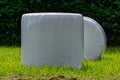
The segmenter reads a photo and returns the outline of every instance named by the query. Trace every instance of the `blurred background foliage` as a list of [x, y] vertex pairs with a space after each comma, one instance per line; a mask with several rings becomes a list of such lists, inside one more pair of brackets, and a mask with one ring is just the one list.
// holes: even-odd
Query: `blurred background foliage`
[[13, 45], [20, 46], [21, 44], [21, 18], [22, 14], [27, 13], [44, 12], [64, 12], [75, 13], [79, 13], [83, 15], [83, 16], [87, 16], [92, 18], [96, 20], [104, 29], [106, 33], [107, 37], [107, 45], [110, 46], [120, 46], [120, 0], [0, 0], [0, 45], [6, 45], [10, 46]]

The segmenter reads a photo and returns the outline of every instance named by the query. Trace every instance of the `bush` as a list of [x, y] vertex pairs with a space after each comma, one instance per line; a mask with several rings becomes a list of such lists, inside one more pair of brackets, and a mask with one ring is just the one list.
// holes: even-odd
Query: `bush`
[[20, 45], [21, 43], [21, 18], [22, 14], [26, 13], [41, 12], [63, 12], [80, 13], [84, 15], [84, 16], [88, 16], [94, 19], [102, 25], [106, 33], [108, 42], [108, 45], [120, 45], [120, 36], [119, 38], [120, 30], [120, 10], [120, 1], [118, 0], [104, 0], [100, 1], [92, 0], [4, 0], [0, 1], [0, 6], [1, 4], [0, 11], [0, 45]]

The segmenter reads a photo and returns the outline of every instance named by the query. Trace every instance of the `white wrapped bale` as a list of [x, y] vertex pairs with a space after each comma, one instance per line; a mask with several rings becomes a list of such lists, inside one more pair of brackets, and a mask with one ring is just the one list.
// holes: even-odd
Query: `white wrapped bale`
[[105, 33], [103, 29], [100, 25], [101, 24], [99, 24], [94, 20], [88, 17], [87, 17], [82, 18], [84, 19], [84, 57], [87, 59], [99, 59], [100, 58], [102, 53], [104, 52], [106, 45], [106, 37]]
[[38, 66], [47, 65], [54, 66], [52, 65], [64, 66], [81, 67], [82, 65], [83, 60], [84, 42], [84, 31], [83, 22], [83, 18], [81, 14], [63, 13], [28, 13], [30, 14], [25, 14], [22, 16], [21, 27], [21, 35], [22, 41], [21, 39], [22, 45], [22, 63], [28, 65]]

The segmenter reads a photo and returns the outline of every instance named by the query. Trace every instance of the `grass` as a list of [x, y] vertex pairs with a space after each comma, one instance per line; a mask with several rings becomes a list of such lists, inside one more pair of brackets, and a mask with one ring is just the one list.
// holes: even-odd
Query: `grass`
[[44, 77], [48, 77], [58, 75], [62, 75], [76, 77], [77, 79], [90, 80], [95, 79], [99, 80], [104, 79], [104, 80], [108, 79], [113, 80], [120, 80], [120, 47], [107, 47], [106, 51], [105, 52], [102, 56], [101, 59], [97, 60], [84, 60], [83, 65], [84, 66], [80, 69], [73, 68], [69, 67], [60, 67], [56, 66], [52, 67], [48, 66], [37, 67], [33, 67], [22, 65], [21, 60], [21, 48], [19, 47], [6, 47], [2, 46], [1, 48], [0, 46], [0, 80], [8, 80], [6, 79], [13, 80], [8, 78], [8, 77], [15, 76], [13, 77], [17, 76], [17, 77], [21, 76], [25, 78], [31, 78], [33, 80], [33, 77], [36, 80], [37, 80], [36, 78]]

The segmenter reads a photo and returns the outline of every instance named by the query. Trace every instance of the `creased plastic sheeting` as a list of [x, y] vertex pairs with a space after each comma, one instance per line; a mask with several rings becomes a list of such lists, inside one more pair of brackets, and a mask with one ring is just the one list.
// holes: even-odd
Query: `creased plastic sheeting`
[[81, 14], [63, 13], [28, 13], [30, 14], [25, 14], [22, 16], [21, 27], [22, 49], [22, 63], [28, 65], [38, 66], [47, 65], [53, 66], [54, 65], [60, 66], [64, 66], [81, 67], [82, 65], [83, 60], [84, 42], [84, 31], [83, 22], [83, 18]]
[[84, 17], [84, 55], [86, 59], [99, 59], [100, 58], [102, 53], [104, 52], [106, 45], [106, 36], [104, 31], [102, 27], [94, 20], [88, 17]]

